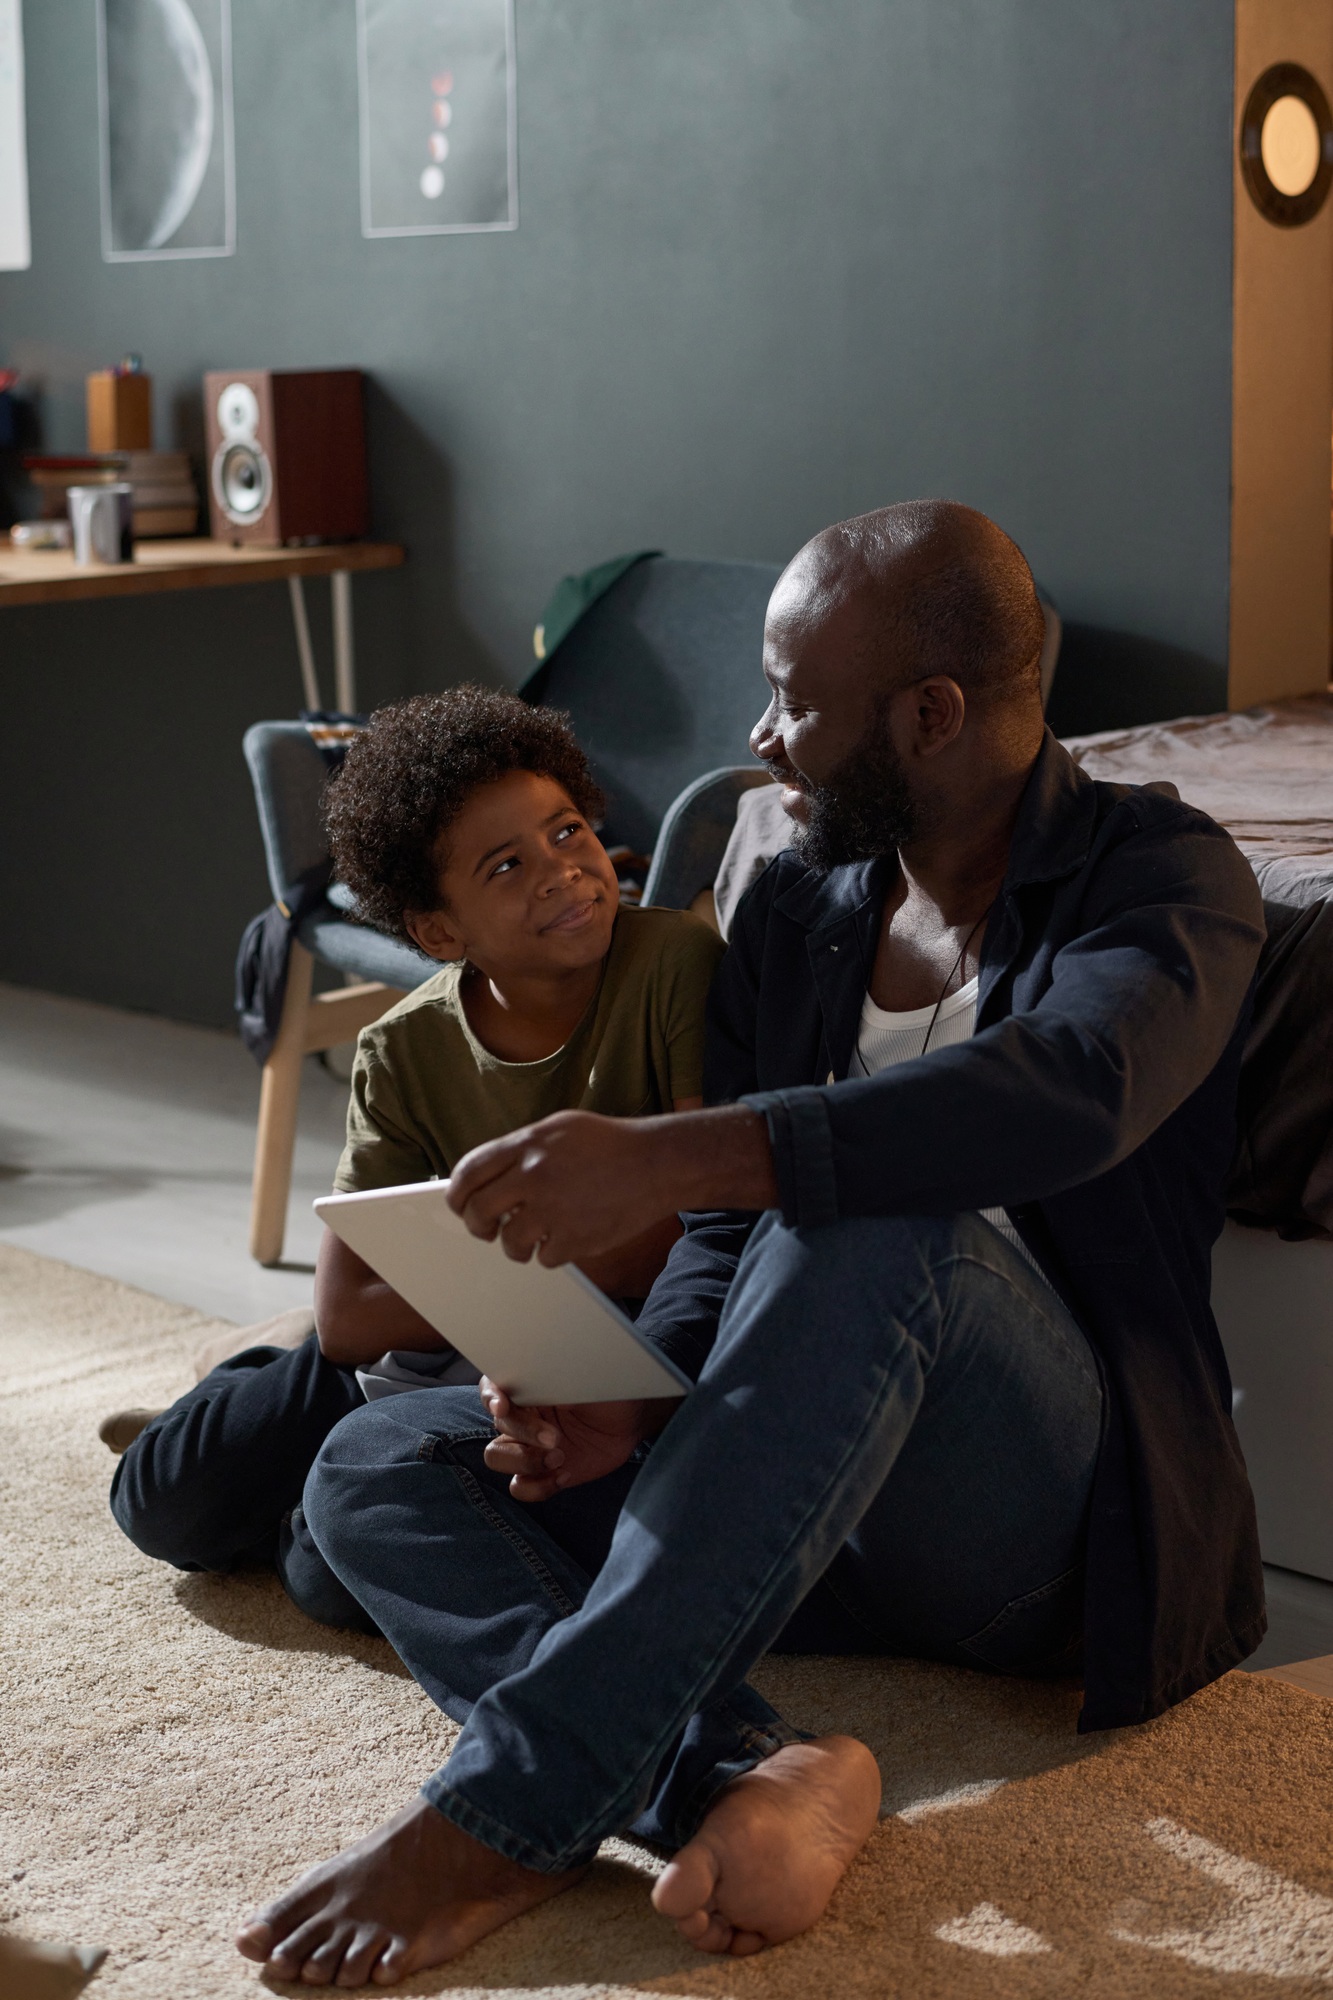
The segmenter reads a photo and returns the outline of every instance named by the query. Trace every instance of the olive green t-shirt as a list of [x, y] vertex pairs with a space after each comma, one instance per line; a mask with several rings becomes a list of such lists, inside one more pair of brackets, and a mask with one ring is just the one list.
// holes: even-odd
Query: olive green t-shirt
[[445, 1177], [472, 1147], [563, 1109], [581, 1109], [612, 1116], [651, 1115], [701, 1093], [705, 999], [724, 945], [708, 926], [683, 911], [627, 908], [619, 910], [599, 990], [580, 1024], [563, 1048], [537, 1062], [517, 1063], [498, 1059], [479, 1042], [467, 1020], [461, 997], [463, 966], [451, 963], [360, 1034], [351, 1085], [346, 1144], [335, 1177], [336, 1191], [349, 1192]]

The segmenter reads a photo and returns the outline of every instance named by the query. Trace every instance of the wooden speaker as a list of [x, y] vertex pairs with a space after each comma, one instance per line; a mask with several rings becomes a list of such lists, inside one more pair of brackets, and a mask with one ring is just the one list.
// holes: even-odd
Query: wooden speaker
[[214, 538], [239, 545], [279, 546], [292, 543], [338, 542], [366, 535], [370, 522], [365, 442], [363, 376], [359, 370], [289, 371], [212, 371], [204, 377], [211, 527]]

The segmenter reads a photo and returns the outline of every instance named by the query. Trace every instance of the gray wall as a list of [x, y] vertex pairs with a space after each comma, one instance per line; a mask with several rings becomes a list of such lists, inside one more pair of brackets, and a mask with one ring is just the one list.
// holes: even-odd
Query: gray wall
[[[365, 242], [359, 234], [354, 0], [234, 0], [239, 252], [230, 260], [109, 266], [100, 261], [92, 0], [28, 0], [26, 14], [34, 264], [0, 279], [0, 355], [40, 383], [46, 446], [81, 446], [84, 372], [138, 348], [157, 379], [159, 444], [200, 442], [197, 380], [207, 367], [363, 364], [371, 373], [375, 529], [410, 545], [410, 569], [356, 586], [363, 697], [372, 702], [470, 675], [514, 681], [528, 668], [533, 619], [558, 575], [636, 545], [682, 554], [784, 559], [821, 524], [903, 495], [950, 494], [989, 510], [1017, 537], [1073, 627], [1056, 717], [1066, 729], [1224, 703], [1228, 557], [1231, 7], [1228, 0], [728, 0], [518, 0], [521, 228], [510, 234]], [[298, 681], [284, 593], [275, 589], [0, 614], [4, 716], [2, 977], [207, 1022], [228, 1019], [230, 960], [242, 921], [267, 898], [238, 738], [249, 720], [294, 711]]]

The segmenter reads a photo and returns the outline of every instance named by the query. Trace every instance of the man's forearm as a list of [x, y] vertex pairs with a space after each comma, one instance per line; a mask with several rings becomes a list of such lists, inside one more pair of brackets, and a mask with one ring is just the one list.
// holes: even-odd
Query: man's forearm
[[738, 1104], [693, 1112], [664, 1115], [645, 1122], [651, 1127], [654, 1191], [664, 1207], [675, 1212], [723, 1209], [760, 1211], [780, 1204], [766, 1120], [747, 1105]]

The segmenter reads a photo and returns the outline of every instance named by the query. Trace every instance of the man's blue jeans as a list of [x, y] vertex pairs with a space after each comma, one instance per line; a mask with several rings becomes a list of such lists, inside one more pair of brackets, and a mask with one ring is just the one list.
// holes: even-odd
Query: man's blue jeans
[[558, 1872], [588, 1860], [604, 1837], [626, 1829], [674, 1848], [690, 1838], [719, 1787], [798, 1735], [744, 1681], [765, 1650], [909, 1653], [1025, 1674], [1078, 1669], [1085, 1517], [1102, 1424], [1099, 1371], [1065, 1305], [981, 1217], [861, 1219], [803, 1231], [768, 1213], [745, 1249], [703, 1375], [652, 1448], [622, 1472], [534, 1507], [515, 1501], [481, 1459], [492, 1430], [475, 1389], [420, 1390], [365, 1407], [340, 1423], [321, 1451], [305, 1488], [305, 1517], [318, 1548], [436, 1703], [466, 1726], [449, 1762], [422, 1787], [431, 1804], [480, 1841], [530, 1868]]

